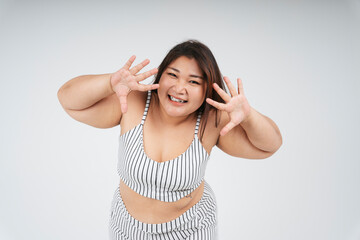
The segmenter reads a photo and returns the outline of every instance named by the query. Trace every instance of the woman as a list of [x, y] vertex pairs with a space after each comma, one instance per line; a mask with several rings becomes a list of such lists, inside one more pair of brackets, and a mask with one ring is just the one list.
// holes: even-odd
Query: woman
[[[221, 74], [214, 57], [208, 47], [198, 41], [190, 40], [177, 45], [169, 52], [159, 67], [140, 74], [141, 69], [148, 64], [148, 59], [133, 67], [135, 56], [131, 57], [121, 69], [111, 74], [79, 76], [65, 83], [58, 92], [58, 98], [67, 113], [76, 120], [98, 128], [108, 128], [120, 125], [118, 172], [121, 180], [112, 202], [110, 222], [110, 239], [217, 239], [217, 214], [216, 199], [211, 188], [204, 179], [206, 166], [211, 150], [215, 145], [227, 154], [237, 157], [253, 159], [262, 159], [271, 156], [283, 143], [278, 127], [271, 119], [259, 113], [250, 106], [244, 94], [241, 80], [237, 79], [238, 89], [235, 88], [227, 77], [223, 78], [229, 89], [230, 95], [226, 93]], [[156, 74], [154, 84], [144, 85], [138, 82]]]

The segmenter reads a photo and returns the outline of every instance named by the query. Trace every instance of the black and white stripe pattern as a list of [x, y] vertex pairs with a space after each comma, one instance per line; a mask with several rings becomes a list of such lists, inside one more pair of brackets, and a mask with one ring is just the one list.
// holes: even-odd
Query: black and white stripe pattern
[[183, 240], [218, 240], [217, 221], [217, 205], [215, 196], [212, 189], [204, 179], [204, 190], [202, 198], [193, 206], [191, 208], [175, 219], [165, 223], [154, 224], [144, 223], [139, 221], [130, 215], [127, 210], [121, 197], [119, 188], [116, 189], [111, 206], [109, 231], [111, 240]]
[[151, 91], [149, 91], [145, 108], [141, 123], [119, 137], [118, 166], [118, 173], [125, 184], [135, 191], [143, 196], [167, 202], [174, 202], [188, 195], [200, 185], [204, 178], [206, 167], [209, 157], [209, 155], [202, 145], [198, 137], [198, 130], [201, 117], [201, 114], [198, 115], [195, 131], [194, 138], [188, 149], [183, 153], [177, 157], [171, 160], [163, 162], [158, 162], [149, 158], [144, 151], [143, 140], [143, 127], [149, 107], [151, 95]]

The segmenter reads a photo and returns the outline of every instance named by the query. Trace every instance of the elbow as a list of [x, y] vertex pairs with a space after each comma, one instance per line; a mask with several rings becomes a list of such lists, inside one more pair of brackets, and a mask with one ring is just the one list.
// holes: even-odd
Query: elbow
[[256, 155], [256, 159], [265, 159], [270, 157], [276, 153], [280, 148], [282, 144], [282, 139], [280, 135], [279, 141], [276, 143], [274, 143], [273, 148], [270, 150], [266, 150], [258, 149], [258, 154]]
[[57, 97], [59, 102], [62, 106], [63, 107], [64, 107], [63, 102], [63, 91], [62, 87], [58, 90], [57, 95]]
[[282, 136], [279, 132], [279, 136], [278, 141], [275, 148], [274, 153], [277, 151], [278, 151], [278, 149], [282, 146], [283, 142]]
[[263, 152], [260, 154], [256, 156], [258, 157], [254, 158], [252, 159], [258, 159], [260, 160], [268, 158], [272, 156], [276, 151], [266, 151], [260, 150]]
[[66, 93], [70, 86], [69, 85], [65, 83], [65, 84], [61, 86], [57, 92], [57, 97], [59, 102], [65, 110], [66, 108]]
[[57, 97], [60, 103], [62, 102], [62, 88], [60, 88], [57, 93]]
[[282, 144], [282, 138], [279, 143], [274, 147], [274, 150], [268, 151], [264, 151], [264, 158], [261, 159], [263, 159], [268, 158], [274, 154], [278, 151]]

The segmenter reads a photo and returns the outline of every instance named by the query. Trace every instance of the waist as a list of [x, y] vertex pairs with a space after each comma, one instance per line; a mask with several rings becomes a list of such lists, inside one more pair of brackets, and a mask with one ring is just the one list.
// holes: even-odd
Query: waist
[[174, 202], [166, 202], [151, 198], [145, 197], [139, 194], [126, 185], [121, 179], [120, 181], [120, 193], [127, 210], [134, 218], [142, 222], [146, 223], [150, 223], [154, 224], [167, 222], [172, 220], [178, 217], [188, 210], [198, 202], [199, 202], [203, 194], [204, 190], [204, 181], [193, 191], [188, 195]]

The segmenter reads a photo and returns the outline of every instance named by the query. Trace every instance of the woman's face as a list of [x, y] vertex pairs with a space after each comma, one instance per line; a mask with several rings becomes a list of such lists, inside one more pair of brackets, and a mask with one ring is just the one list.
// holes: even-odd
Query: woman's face
[[190, 59], [184, 56], [181, 56], [175, 60], [166, 68], [162, 74], [159, 82], [160, 86], [158, 90], [159, 101], [161, 106], [168, 115], [173, 117], [186, 116], [196, 111], [203, 103], [205, 96], [205, 81], [202, 72], [195, 59]]

